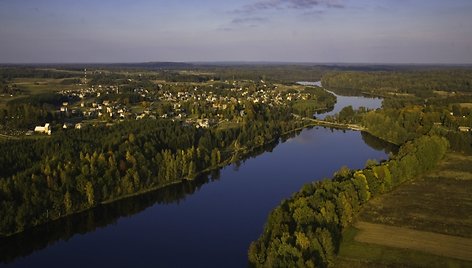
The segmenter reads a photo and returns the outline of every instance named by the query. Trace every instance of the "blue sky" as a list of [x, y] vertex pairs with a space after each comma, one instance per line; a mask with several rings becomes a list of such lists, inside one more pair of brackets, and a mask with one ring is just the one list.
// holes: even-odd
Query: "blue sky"
[[300, 62], [425, 63], [472, 63], [472, 0], [241, 0], [235, 1], [213, 0], [176, 0], [170, 1], [152, 0], [0, 0], [0, 63], [61, 62], [136, 62], [159, 61], [277, 61]]

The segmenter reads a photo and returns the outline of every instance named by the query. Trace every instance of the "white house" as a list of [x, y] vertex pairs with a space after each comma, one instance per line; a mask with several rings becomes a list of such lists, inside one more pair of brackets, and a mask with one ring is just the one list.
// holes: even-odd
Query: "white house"
[[34, 130], [36, 132], [45, 133], [49, 135], [51, 135], [50, 123], [46, 123], [45, 126], [36, 126]]

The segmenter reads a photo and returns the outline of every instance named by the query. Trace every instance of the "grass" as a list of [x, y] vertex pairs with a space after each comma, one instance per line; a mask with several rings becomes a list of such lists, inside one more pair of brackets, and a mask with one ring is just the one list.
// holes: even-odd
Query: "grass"
[[7, 102], [11, 101], [15, 99], [24, 97], [28, 95], [34, 95], [38, 94], [56, 92], [65, 89], [76, 89], [84, 86], [79, 86], [74, 84], [72, 85], [64, 85], [60, 83], [65, 79], [35, 78], [16, 78], [12, 83], [16, 84], [18, 88], [24, 90], [24, 94], [12, 96], [6, 95], [0, 96], [0, 108], [5, 108]]
[[471, 267], [472, 262], [445, 257], [414, 250], [391, 247], [359, 242], [355, 240], [355, 238], [360, 230], [352, 227], [345, 231], [343, 239], [336, 262], [335, 267], [367, 267], [365, 268], [372, 267]]
[[0, 140], [13, 140], [11, 139], [15, 140], [19, 138], [16, 136], [4, 134], [0, 134]]
[[472, 238], [472, 156], [453, 153], [449, 153], [435, 170], [424, 176], [404, 184], [390, 193], [371, 200], [360, 215], [362, 221], [402, 227], [445, 234]]
[[[64, 85], [60, 83], [65, 79], [54, 79], [32, 78], [18, 78], [14, 79], [14, 83], [20, 88], [26, 90], [30, 94], [36, 94], [54, 92], [64, 89], [72, 89], [80, 87], [80, 86], [74, 84], [70, 85]], [[78, 78], [80, 77], [75, 77]]]
[[[471, 259], [472, 249], [469, 243], [472, 238], [472, 156], [449, 152], [436, 169], [423, 176], [402, 185], [391, 192], [370, 200], [358, 217], [358, 227], [360, 222], [374, 223], [363, 230], [364, 234], [354, 227], [346, 230], [344, 240], [341, 244], [336, 267], [472, 267], [472, 261], [466, 261]], [[425, 252], [429, 246], [437, 247], [434, 254]], [[399, 228], [392, 232], [392, 226]], [[456, 256], [454, 258], [439, 255]], [[447, 246], [445, 242], [452, 242]], [[465, 244], [459, 243], [466, 240]]]
[[463, 108], [470, 108], [468, 109], [472, 108], [472, 103], [460, 103], [459, 105]]
[[400, 227], [396, 227], [387, 225], [362, 222], [357, 222], [355, 226], [359, 231], [355, 238], [356, 241], [361, 242], [406, 249], [410, 249], [453, 258], [470, 261], [472, 262], [472, 239], [456, 236], [446, 235], [437, 233], [421, 231]]

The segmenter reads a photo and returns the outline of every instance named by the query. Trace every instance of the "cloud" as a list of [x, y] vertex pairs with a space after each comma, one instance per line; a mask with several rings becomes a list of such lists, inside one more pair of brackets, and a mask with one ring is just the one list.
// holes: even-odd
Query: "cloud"
[[317, 16], [325, 13], [327, 9], [338, 8], [344, 8], [344, 2], [347, 0], [258, 0], [251, 4], [245, 5], [238, 9], [228, 12], [237, 16], [230, 23], [231, 30], [243, 27], [249, 27], [253, 28], [269, 21], [269, 18], [257, 16], [262, 13], [262, 14], [269, 15], [264, 11], [278, 11], [295, 10], [303, 16]]
[[320, 10], [310, 10], [305, 12], [301, 15], [313, 17], [314, 16], [318, 16], [326, 13], [324, 12], [326, 11]]
[[274, 9], [279, 8], [281, 0], [261, 0], [253, 4], [243, 6], [241, 9], [238, 9], [233, 12], [237, 13], [251, 13], [262, 10]]
[[328, 0], [287, 0], [282, 2], [287, 2], [287, 6], [290, 8], [297, 9], [311, 9], [315, 7], [324, 6], [330, 8], [341, 8], [345, 7], [338, 1]]
[[268, 21], [268, 19], [267, 18], [257, 17], [247, 17], [243, 18], [236, 18], [231, 21], [232, 24], [255, 24], [262, 23]]
[[343, 0], [260, 0], [253, 4], [243, 6], [242, 8], [232, 11], [235, 13], [251, 14], [260, 11], [275, 9], [278, 10], [295, 9], [304, 10], [308, 10], [320, 7], [331, 8], [344, 8]]
[[235, 30], [234, 28], [228, 27], [220, 27], [216, 29], [218, 31], [231, 32]]

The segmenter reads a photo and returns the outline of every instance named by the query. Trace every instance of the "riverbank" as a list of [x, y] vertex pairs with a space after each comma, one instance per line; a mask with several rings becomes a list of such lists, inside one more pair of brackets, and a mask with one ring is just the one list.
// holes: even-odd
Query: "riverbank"
[[[297, 266], [332, 266], [337, 252], [337, 248], [343, 237], [343, 231], [350, 227], [362, 207], [374, 196], [379, 196], [394, 189], [406, 181], [433, 168], [446, 152], [447, 146], [447, 141], [437, 136], [423, 136], [403, 145], [397, 156], [381, 164], [371, 165], [359, 170], [348, 170], [342, 169], [334, 175], [333, 179], [325, 180], [321, 183], [314, 183], [305, 185], [288, 200], [283, 201], [270, 215], [263, 232], [259, 239], [253, 242], [249, 249], [249, 259], [252, 265], [257, 267], [274, 266], [290, 267]], [[291, 250], [280, 250], [281, 246]]]
[[288, 137], [290, 135], [316, 125], [306, 124], [305, 125], [285, 132], [270, 140], [266, 141], [262, 144], [248, 148], [244, 146], [235, 150], [231, 152], [229, 157], [225, 160], [216, 166], [211, 167], [196, 173], [194, 176], [180, 179], [161, 186], [159, 186], [117, 198], [101, 202], [101, 204], [108, 204], [117, 201], [129, 198], [143, 194], [151, 192], [184, 182], [185, 181], [192, 180], [202, 175], [207, 174], [213, 171], [218, 170], [238, 161], [242, 160], [250, 156], [262, 148], [269, 145], [274, 143], [280, 139]]
[[[232, 151], [227, 151], [224, 153], [225, 159], [218, 164], [195, 173], [190, 177], [186, 176], [151, 187], [139, 187], [143, 190], [141, 190], [111, 198], [94, 202], [89, 201], [88, 205], [77, 210], [67, 214], [62, 211], [53, 214], [45, 209], [45, 213], [40, 222], [32, 222], [35, 226], [66, 217], [74, 214], [83, 212], [98, 206], [99, 205], [112, 203], [116, 201], [129, 198], [175, 185], [187, 180], [191, 180], [198, 176], [224, 167], [231, 163], [238, 161], [247, 157], [257, 150], [276, 141], [282, 137], [291, 133], [305, 129], [305, 128], [319, 125], [332, 128], [349, 129], [361, 131], [363, 130], [360, 126], [350, 125], [333, 124], [328, 122], [320, 121], [307, 120], [307, 118], [302, 118], [299, 122], [300, 126], [280, 134], [276, 135], [270, 140], [265, 140], [262, 135], [254, 138], [260, 138], [261, 143], [250, 147], [233, 144]], [[6, 236], [10, 236], [22, 232], [21, 231], [1, 235]], [[87, 192], [88, 197], [90, 197], [89, 192]], [[64, 196], [64, 202], [66, 202], [66, 198]]]
[[250, 156], [262, 148], [279, 140], [279, 139], [301, 130], [307, 127], [305, 123], [303, 126], [295, 128], [280, 134], [270, 140], [266, 140], [261, 144], [249, 147], [232, 145], [233, 150], [226, 152], [227, 157], [217, 165], [209, 167], [205, 169], [194, 173], [192, 177], [187, 176], [167, 182], [167, 183], [148, 188], [128, 194], [113, 198], [101, 201], [92, 206], [74, 211], [71, 213], [64, 214], [62, 213], [57, 216], [53, 216], [52, 213], [48, 213], [48, 220], [24, 229], [17, 232], [5, 233], [0, 236], [0, 239], [10, 237], [21, 233], [29, 229], [48, 224], [50, 222], [56, 221], [74, 215], [82, 213], [95, 208], [101, 205], [106, 205], [118, 201], [134, 197], [159, 190], [191, 180], [203, 175], [222, 168], [230, 164]]
[[[10, 263], [10, 267], [27, 267], [37, 265], [59, 267], [71, 259], [84, 266], [99, 266], [102, 260], [119, 260], [120, 265], [130, 266], [139, 261], [155, 266], [175, 267], [247, 267], [247, 246], [260, 232], [270, 210], [314, 178], [330, 177], [341, 166], [346, 165], [353, 169], [362, 168], [368, 159], [385, 160], [389, 155], [379, 143], [356, 131], [345, 131], [322, 127], [309, 127], [283, 137], [280, 141], [258, 149], [250, 157], [225, 167], [218, 171], [156, 191], [105, 205], [32, 230], [6, 240], [0, 245], [1, 261]], [[129, 247], [130, 239], [141, 242]], [[102, 257], [94, 259], [89, 259], [91, 253]], [[178, 258], [183, 255], [200, 257], [194, 258]]]
[[309, 121], [310, 123], [305, 125], [304, 127], [322, 126], [325, 127], [338, 129], [345, 130], [349, 130], [365, 132], [376, 138], [396, 146], [400, 146], [401, 145], [393, 141], [389, 140], [384, 137], [378, 136], [373, 133], [367, 128], [357, 124], [349, 124], [333, 122], [304, 117], [301, 117], [297, 115], [294, 115], [305, 120]]
[[262, 144], [257, 146], [253, 146], [249, 148], [243, 147], [233, 151], [231, 155], [224, 161], [218, 165], [196, 173], [192, 178], [182, 178], [176, 181], [170, 182], [167, 184], [138, 192], [117, 198], [101, 202], [101, 204], [108, 204], [117, 201], [133, 197], [155, 191], [190, 180], [192, 180], [197, 177], [225, 167], [235, 162], [242, 160], [266, 146], [274, 143], [280, 139], [285, 138], [297, 132], [314, 127], [319, 126], [344, 130], [348, 130], [365, 132], [382, 141], [393, 145], [398, 146], [398, 144], [386, 140], [381, 137], [376, 136], [369, 132], [367, 129], [357, 125], [349, 124], [331, 123], [331, 122], [306, 118], [302, 118], [306, 120], [310, 120], [311, 122], [297, 128], [284, 132], [277, 137], [267, 141]]
[[[106, 260], [120, 260], [119, 265], [137, 260], [132, 256], [140, 256], [138, 260], [162, 266], [244, 267], [247, 263], [247, 246], [259, 233], [270, 210], [305, 184], [311, 182], [313, 178], [323, 178], [331, 176], [339, 167], [346, 165], [354, 169], [362, 168], [368, 159], [375, 159], [379, 161], [387, 159], [388, 153], [377, 144], [371, 145], [368, 139], [358, 131], [338, 131], [333, 127], [317, 125], [304, 120], [302, 125], [279, 134], [259, 145], [248, 148], [242, 147], [238, 149], [238, 153], [224, 154], [226, 165], [221, 164], [221, 180], [219, 172], [210, 178], [197, 178], [194, 182], [181, 179], [163, 187], [163, 192], [149, 193], [160, 189], [154, 189], [139, 193], [105, 204], [96, 210], [88, 210], [80, 215], [72, 215], [54, 225], [45, 224], [42, 228], [52, 230], [45, 233], [38, 230], [42, 237], [30, 249], [29, 253], [17, 253], [13, 248], [8, 259], [16, 265], [23, 266], [27, 263], [50, 263], [52, 258], [57, 266], [72, 258], [90, 261], [86, 265], [99, 266], [98, 261], [77, 257], [81, 255], [99, 254]], [[5, 247], [16, 245], [23, 249], [28, 247], [30, 232], [8, 240], [16, 243], [5, 242]], [[128, 238], [143, 241], [142, 246], [128, 247], [112, 247], [112, 252], [106, 252], [110, 245], [130, 244]], [[276, 146], [264, 147], [271, 143], [278, 144], [278, 140], [301, 130], [301, 134]], [[178, 189], [192, 189], [177, 199], [173, 199], [175, 190], [184, 191]], [[267, 153], [249, 160], [243, 160], [253, 153], [259, 153], [263, 148]], [[81, 229], [71, 228], [66, 225], [75, 225], [78, 220], [84, 224]], [[157, 196], [172, 197], [163, 202], [155, 203]], [[199, 258], [179, 258], [183, 254], [190, 256], [202, 256]], [[237, 164], [232, 167], [223, 168], [231, 163], [233, 158]], [[172, 242], [178, 237], [179, 244], [176, 248]], [[82, 248], [80, 253], [73, 249], [78, 247]], [[156, 251], [162, 254], [156, 259]], [[144, 253], [152, 258], [143, 257]], [[21, 259], [17, 256], [28, 256]], [[219, 257], [214, 257], [217, 251]], [[127, 259], [120, 259], [121, 255]]]

